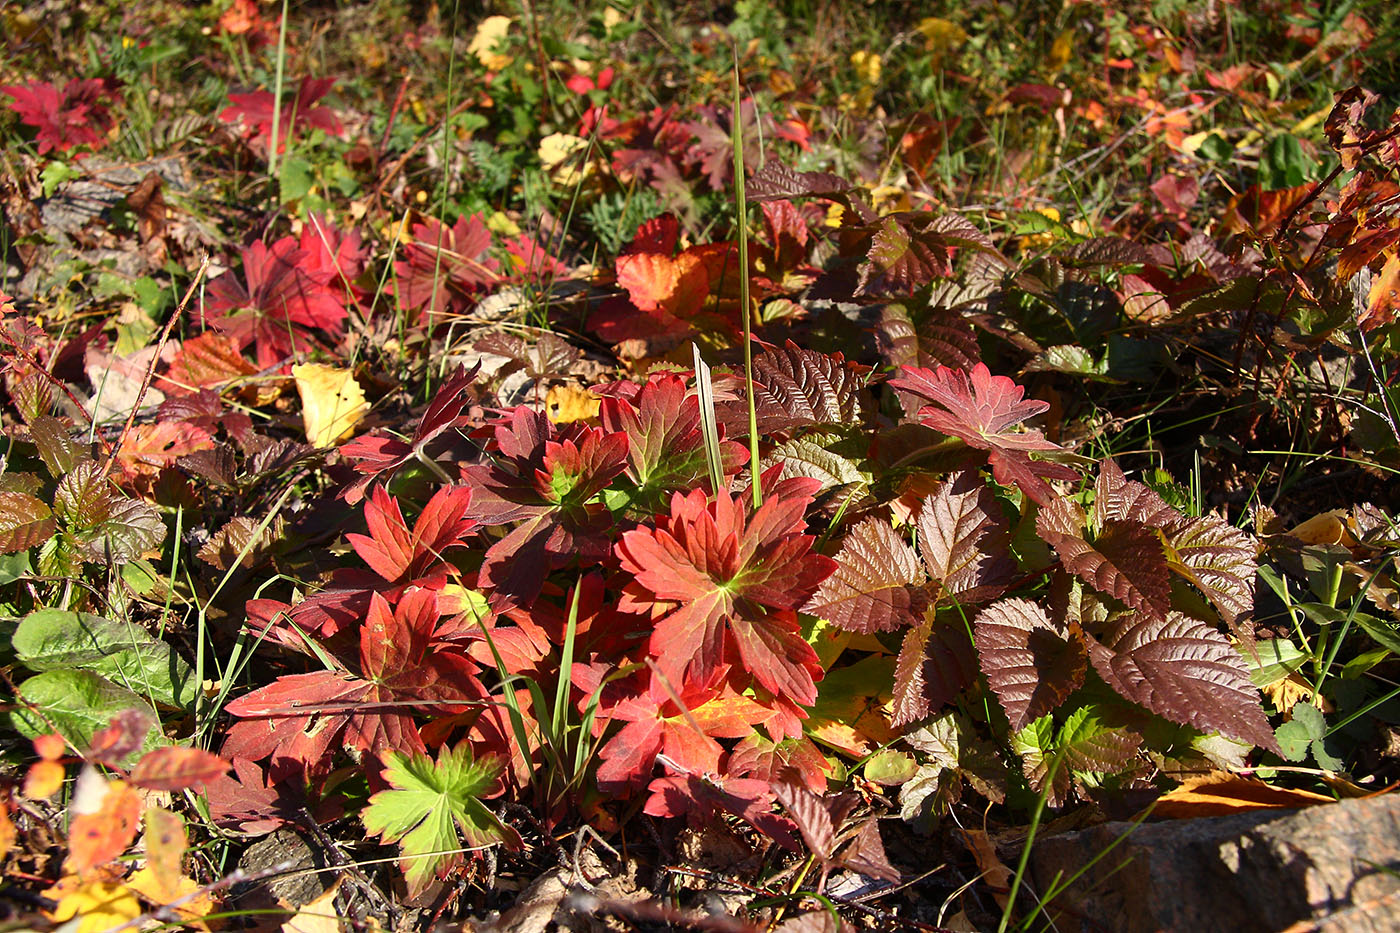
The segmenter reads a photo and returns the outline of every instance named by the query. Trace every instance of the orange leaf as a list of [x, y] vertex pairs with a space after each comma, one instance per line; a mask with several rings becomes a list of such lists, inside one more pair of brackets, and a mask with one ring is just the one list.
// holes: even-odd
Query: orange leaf
[[683, 318], [692, 316], [702, 309], [709, 290], [709, 274], [699, 255], [687, 249], [675, 258], [653, 253], [642, 253], [620, 256], [617, 261], [617, 281], [628, 293], [630, 299], [639, 309], [649, 312], [662, 312]]
[[215, 779], [232, 768], [228, 762], [216, 755], [200, 749], [174, 746], [168, 746], [153, 750], [142, 757], [131, 773], [131, 782], [145, 788], [155, 790], [177, 790], [189, 788]]
[[1379, 274], [1373, 279], [1367, 301], [1367, 308], [1356, 323], [1365, 332], [1388, 324], [1394, 321], [1400, 308], [1400, 252], [1390, 256]]
[[1240, 777], [1223, 772], [1212, 772], [1207, 775], [1189, 779], [1176, 789], [1159, 798], [1151, 813], [1154, 818], [1179, 819], [1224, 815], [1265, 809], [1293, 809], [1335, 802], [1334, 798], [1306, 791], [1275, 787], [1256, 779]]
[[67, 771], [58, 761], [42, 760], [31, 765], [27, 772], [23, 788], [24, 795], [32, 800], [45, 799], [51, 796], [61, 788]]
[[962, 829], [962, 835], [981, 873], [981, 878], [991, 889], [994, 897], [1000, 906], [1005, 907], [1013, 873], [1000, 859], [996, 852], [995, 845], [985, 831], [974, 829]]
[[257, 372], [257, 367], [244, 358], [233, 338], [212, 331], [208, 331], [184, 342], [170, 365], [164, 378], [158, 380], [158, 387], [167, 394], [188, 394], [204, 387], [217, 386], [243, 376], [251, 375]]
[[55, 733], [38, 736], [32, 741], [36, 753], [41, 758], [48, 761], [55, 761], [62, 757], [66, 749], [66, 742], [61, 734]]
[[161, 469], [173, 465], [178, 458], [200, 450], [211, 449], [214, 445], [211, 435], [202, 428], [186, 422], [164, 421], [158, 423], [137, 425], [123, 437], [117, 456], [124, 473], [128, 477], [157, 475]]
[[135, 838], [143, 807], [142, 799], [131, 786], [122, 781], [108, 781], [89, 765], [80, 776], [72, 809], [76, 813], [69, 826], [69, 854], [64, 864], [68, 872], [81, 873], [115, 859], [123, 853]]

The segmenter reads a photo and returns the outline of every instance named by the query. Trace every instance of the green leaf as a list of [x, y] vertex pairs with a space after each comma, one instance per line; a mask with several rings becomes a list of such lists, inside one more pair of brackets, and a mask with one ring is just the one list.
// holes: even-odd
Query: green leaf
[[79, 464], [61, 479], [55, 492], [55, 511], [69, 529], [82, 558], [92, 561], [110, 560], [121, 564], [139, 557], [143, 551], [158, 545], [164, 539], [165, 527], [158, 513], [144, 502], [118, 497], [104, 476], [101, 465], [93, 461]]
[[1285, 678], [1301, 667], [1308, 657], [1288, 639], [1266, 639], [1255, 643], [1253, 652], [1243, 652], [1251, 681], [1261, 689]]
[[[145, 701], [134, 693], [90, 671], [68, 670], [52, 670], [32, 677], [20, 684], [17, 693], [23, 705], [17, 704], [10, 714], [11, 726], [21, 735], [30, 739], [56, 730], [80, 750], [88, 748], [96, 731], [109, 725], [114, 715], [133, 708], [145, 711], [154, 722], [158, 718]], [[152, 729], [143, 742], [141, 753], [169, 744], [159, 729]]]
[[75, 178], [80, 177], [81, 172], [65, 163], [56, 160], [50, 162], [41, 170], [40, 175], [44, 197], [51, 198], [55, 190], [61, 185]]
[[138, 626], [121, 624], [95, 615], [51, 609], [35, 611], [21, 621], [11, 641], [18, 660], [33, 671], [87, 670], [98, 674], [160, 704], [185, 709], [193, 702], [197, 686], [192, 668], [169, 647]]
[[872, 782], [885, 786], [900, 786], [914, 777], [918, 769], [918, 765], [911, 756], [903, 752], [887, 748], [875, 753], [865, 763], [865, 777]]
[[390, 752], [384, 755], [385, 777], [391, 788], [374, 794], [361, 816], [367, 830], [387, 843], [398, 842], [402, 855], [400, 863], [412, 897], [424, 890], [434, 877], [441, 877], [460, 862], [464, 847], [479, 847], [501, 842], [512, 848], [521, 845], [517, 832], [503, 824], [477, 797], [491, 790], [505, 763], [495, 757], [476, 762], [466, 742], [454, 749], [443, 749], [435, 764], [427, 755]]

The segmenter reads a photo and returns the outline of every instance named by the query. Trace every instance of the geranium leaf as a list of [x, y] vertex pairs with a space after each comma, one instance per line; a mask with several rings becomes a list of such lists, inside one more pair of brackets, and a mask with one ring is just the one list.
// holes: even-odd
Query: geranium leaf
[[745, 669], [768, 691], [806, 706], [816, 698], [814, 676], [821, 671], [814, 650], [799, 634], [795, 612], [837, 567], [831, 559], [811, 552], [812, 538], [804, 533], [803, 514], [811, 496], [769, 496], [755, 514], [749, 516], [743, 502], [722, 492], [710, 503], [701, 489], [687, 496], [673, 495], [670, 515], [661, 517], [654, 526], [625, 532], [615, 548], [625, 571], [634, 574], [639, 587], [657, 599], [678, 605], [658, 621], [650, 643], [662, 672], [674, 682], [710, 683], [723, 663], [725, 644], [732, 642]]
[[1245, 741], [1280, 754], [1273, 731], [1261, 707], [1258, 688], [1249, 680], [1246, 662], [1221, 634], [1203, 622], [1173, 611], [1163, 619], [1133, 613], [1119, 620], [1097, 639], [1085, 634], [1090, 660], [1104, 681], [1126, 698], [1171, 721]]
[[478, 798], [490, 791], [505, 764], [495, 757], [474, 761], [469, 745], [463, 743], [452, 749], [441, 749], [436, 761], [422, 754], [405, 755], [394, 751], [384, 755], [384, 777], [390, 788], [375, 793], [360, 816], [368, 832], [388, 843], [398, 843], [402, 856], [400, 863], [411, 897], [423, 891], [434, 878], [444, 878], [461, 863], [463, 847], [479, 847], [499, 843], [515, 849], [522, 843], [517, 832], [500, 821]]
[[856, 524], [845, 537], [835, 557], [837, 568], [821, 585], [803, 610], [827, 619], [839, 628], [862, 633], [889, 631], [919, 622], [926, 602], [923, 586], [925, 574], [914, 551], [884, 518], [871, 517]]
[[959, 438], [972, 447], [989, 451], [989, 462], [999, 483], [1017, 486], [1028, 496], [1044, 506], [1055, 496], [1044, 478], [1074, 479], [1078, 473], [1053, 462], [1031, 460], [1028, 453], [1063, 449], [1045, 439], [1039, 430], [1012, 430], [1028, 418], [1047, 411], [1048, 403], [1023, 399], [1024, 389], [1005, 376], [992, 376], [986, 366], [979, 362], [970, 373], [942, 367], [934, 371], [905, 365], [902, 376], [889, 382], [896, 388], [932, 402], [918, 413], [922, 423], [944, 434]]
[[1039, 605], [1024, 598], [1003, 599], [985, 609], [974, 619], [974, 637], [981, 669], [1006, 712], [1013, 731], [1018, 731], [1028, 723], [1053, 710], [1082, 684], [1087, 665], [1086, 653], [1082, 641], [1062, 625], [1054, 626]]

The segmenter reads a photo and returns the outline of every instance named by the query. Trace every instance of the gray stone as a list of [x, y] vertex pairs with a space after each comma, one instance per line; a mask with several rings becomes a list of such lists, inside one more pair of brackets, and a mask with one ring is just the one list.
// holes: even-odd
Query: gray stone
[[1048, 904], [1061, 932], [1112, 930], [1116, 933], [1246, 931], [1322, 930], [1331, 933], [1367, 933], [1400, 930], [1400, 796], [1385, 796], [1296, 810], [1258, 811], [1236, 815], [1141, 824], [1112, 823], [1036, 841], [1031, 858], [1033, 892], [1043, 899], [1058, 873], [1066, 879], [1084, 870], [1074, 884]]

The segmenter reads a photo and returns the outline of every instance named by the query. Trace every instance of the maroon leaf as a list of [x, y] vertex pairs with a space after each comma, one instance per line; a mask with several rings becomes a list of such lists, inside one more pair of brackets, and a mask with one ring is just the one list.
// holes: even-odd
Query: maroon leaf
[[874, 516], [857, 523], [845, 537], [835, 559], [837, 568], [822, 584], [802, 611], [827, 619], [839, 628], [864, 634], [880, 631], [888, 631], [918, 623], [927, 600], [922, 585], [925, 575], [913, 550], [886, 520]]
[[880, 835], [878, 820], [868, 819], [863, 824], [853, 840], [840, 855], [839, 863], [850, 869], [868, 877], [883, 880], [893, 884], [899, 884], [902, 875], [890, 864]]
[[1092, 544], [1084, 538], [1085, 515], [1081, 507], [1070, 499], [1059, 499], [1038, 513], [1036, 520], [1037, 529], [1042, 538], [1054, 547], [1064, 567], [1095, 588], [1154, 618], [1162, 619], [1170, 605], [1170, 585], [1165, 554], [1160, 540], [1153, 529], [1134, 521], [1108, 521]]
[[891, 723], [898, 728], [925, 718], [954, 699], [959, 692], [973, 682], [977, 671], [977, 662], [974, 648], [960, 620], [956, 622], [938, 618], [932, 611], [927, 611], [923, 623], [908, 630], [903, 640], [896, 666]]
[[884, 305], [876, 332], [877, 345], [882, 357], [893, 369], [905, 366], [930, 368], [944, 366], [956, 369], [970, 370], [979, 362], [980, 352], [976, 335], [966, 317], [953, 309], [935, 308], [915, 320], [902, 304]]
[[174, 746], [169, 746], [153, 750], [142, 757], [129, 775], [133, 784], [152, 790], [172, 791], [200, 787], [227, 773], [231, 767], [230, 763], [216, 755], [198, 748]]
[[761, 169], [753, 173], [746, 183], [745, 192], [748, 200], [759, 202], [810, 196], [832, 198], [854, 190], [855, 186], [844, 178], [830, 173], [797, 171], [776, 159], [770, 158]]
[[462, 215], [450, 229], [432, 217], [412, 226], [412, 240], [404, 247], [402, 259], [395, 261], [396, 293], [404, 307], [411, 309], [427, 307], [427, 314], [464, 313], [477, 292], [499, 281], [498, 265], [495, 260], [486, 255], [492, 244], [492, 236], [479, 215]]
[[809, 850], [824, 864], [828, 864], [835, 853], [836, 844], [836, 833], [840, 823], [853, 807], [856, 801], [853, 796], [839, 796], [835, 798], [825, 798], [797, 784], [779, 782], [773, 785], [773, 791], [777, 800], [788, 812]]
[[1274, 733], [1261, 707], [1259, 691], [1250, 680], [1244, 659], [1219, 632], [1202, 622], [1172, 611], [1164, 620], [1134, 613], [1123, 618], [1096, 639], [1086, 634], [1089, 658], [1104, 681], [1126, 698], [1167, 719], [1208, 732], [1219, 732], [1281, 755]]
[[981, 668], [1005, 709], [1013, 731], [1018, 731], [1028, 723], [1053, 710], [1074, 690], [1082, 684], [1088, 660], [1082, 641], [1062, 625], [1053, 624], [1039, 605], [1024, 599], [1012, 598], [1002, 600], [984, 609], [974, 620], [974, 636]]
[[1016, 567], [1009, 555], [1009, 528], [994, 495], [976, 473], [970, 470], [961, 472], [940, 486], [924, 500], [916, 519], [920, 552], [940, 591], [940, 600], [955, 597], [962, 603], [981, 601], [998, 595], [1014, 576]]
[[654, 780], [649, 786], [650, 796], [643, 811], [649, 815], [664, 817], [685, 816], [692, 827], [699, 828], [711, 822], [720, 814], [727, 813], [741, 818], [790, 851], [799, 851], [791, 821], [771, 812], [773, 797], [772, 785], [765, 781], [746, 778], [721, 777], [686, 773]]
[[1181, 517], [1163, 531], [1168, 547], [1168, 560], [1172, 569], [1183, 576], [1206, 596], [1230, 626], [1253, 609], [1259, 544], [1255, 538], [1214, 515], [1207, 514], [1196, 518]]
[[867, 256], [859, 271], [858, 295], [890, 294], [907, 295], [936, 279], [951, 275], [953, 253], [957, 248], [992, 249], [985, 235], [964, 218], [951, 214], [939, 215], [921, 211], [907, 211], [886, 215], [873, 226], [871, 244]]
[[783, 349], [769, 351], [754, 359], [755, 403], [771, 414], [762, 427], [764, 434], [783, 432], [791, 428], [815, 425], [852, 425], [862, 422], [863, 408], [861, 390], [865, 382], [859, 368], [845, 361], [842, 353], [826, 354], [800, 348], [789, 340]]
[[1180, 513], [1167, 504], [1154, 490], [1139, 482], [1127, 480], [1114, 461], [1106, 459], [1100, 465], [1095, 487], [1094, 513], [1096, 525], [1111, 521], [1133, 521], [1150, 528], [1163, 528], [1181, 517]]

